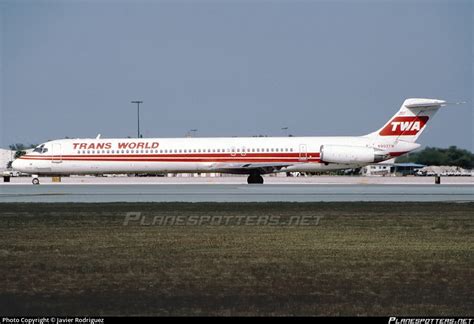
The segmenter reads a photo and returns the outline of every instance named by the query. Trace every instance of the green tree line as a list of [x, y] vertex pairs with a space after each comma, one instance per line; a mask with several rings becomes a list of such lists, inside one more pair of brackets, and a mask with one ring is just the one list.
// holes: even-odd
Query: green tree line
[[420, 151], [408, 154], [409, 155], [402, 156], [396, 159], [396, 163], [401, 163], [410, 162], [427, 165], [443, 165], [456, 166], [461, 167], [466, 169], [470, 169], [474, 168], [474, 154], [467, 150], [458, 148], [455, 146], [451, 146], [448, 148], [443, 148], [427, 147]]

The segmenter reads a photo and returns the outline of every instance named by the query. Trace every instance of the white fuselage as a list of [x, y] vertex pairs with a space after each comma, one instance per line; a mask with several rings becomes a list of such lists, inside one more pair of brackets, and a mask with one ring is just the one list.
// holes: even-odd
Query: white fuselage
[[[358, 167], [369, 164], [365, 162], [349, 163], [326, 163], [321, 160], [321, 147], [325, 145], [345, 146], [371, 148], [384, 152], [386, 159], [403, 154], [418, 147], [418, 144], [361, 136], [359, 137], [259, 137], [203, 138], [91, 139], [67, 139], [51, 141], [43, 144], [41, 149], [37, 149], [14, 162], [14, 168], [20, 171], [35, 174], [92, 174], [117, 173], [207, 172], [238, 173], [245, 174], [279, 172], [314, 172]], [[275, 165], [279, 168], [269, 168]]]
[[[116, 173], [215, 172], [225, 173], [248, 174], [248, 183], [264, 183], [261, 174], [280, 172], [317, 172], [330, 170], [354, 168], [390, 159], [411, 151], [419, 147], [416, 141], [426, 127], [426, 123], [432, 118], [439, 108], [447, 104], [444, 100], [419, 98], [410, 98], [405, 100], [398, 112], [379, 130], [363, 136], [315, 137], [251, 137], [205, 138], [93, 139], [66, 139], [47, 142], [36, 147], [33, 152], [13, 161], [12, 165], [15, 170], [35, 175], [44, 174], [93, 174]], [[33, 183], [38, 184], [39, 180], [34, 177]]]

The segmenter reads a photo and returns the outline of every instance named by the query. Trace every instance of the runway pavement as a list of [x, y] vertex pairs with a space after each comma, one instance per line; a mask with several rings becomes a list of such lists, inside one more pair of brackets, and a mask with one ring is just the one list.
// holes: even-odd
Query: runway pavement
[[[138, 185], [157, 184], [247, 184], [247, 176], [234, 176], [212, 177], [208, 176], [198, 177], [192, 177], [184, 175], [174, 177], [143, 177], [111, 176], [107, 177], [85, 176], [73, 176], [61, 178], [61, 184], [90, 184], [125, 185], [134, 184]], [[370, 177], [362, 176], [314, 176], [294, 177], [274, 176], [264, 175], [265, 184], [288, 184], [295, 185], [309, 184], [313, 185], [322, 184], [363, 184], [418, 185], [423, 184], [430, 185], [435, 183], [434, 177], [427, 177], [409, 176], [401, 177], [389, 176], [385, 177], [381, 176], [374, 176]], [[443, 176], [441, 183], [444, 184], [467, 185], [474, 185], [474, 177], [451, 177]], [[12, 177], [10, 183], [4, 183], [0, 181], [0, 189], [2, 185], [31, 184], [31, 177]], [[40, 177], [41, 183], [56, 185], [60, 183], [53, 183], [51, 177]]]
[[299, 202], [337, 201], [474, 201], [474, 185], [471, 177], [463, 178], [442, 178], [442, 185], [436, 185], [433, 178], [417, 177], [389, 177], [385, 178], [353, 177], [310, 177], [305, 178], [267, 177], [265, 185], [246, 185], [244, 177], [194, 178], [149, 178], [121, 177], [110, 178], [82, 177], [62, 178], [62, 183], [52, 183], [50, 178], [42, 178], [42, 185], [34, 186], [29, 183], [30, 178], [13, 178], [11, 183], [1, 183], [0, 188], [0, 202], [167, 202], [171, 201], [190, 202], [255, 202], [276, 201]]

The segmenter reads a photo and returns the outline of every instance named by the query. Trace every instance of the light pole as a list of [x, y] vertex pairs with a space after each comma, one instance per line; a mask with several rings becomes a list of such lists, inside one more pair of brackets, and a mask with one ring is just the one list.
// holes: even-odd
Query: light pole
[[198, 131], [197, 129], [191, 129], [186, 133], [186, 137], [192, 137], [192, 133], [194, 133]]
[[138, 101], [138, 100], [136, 101], [131, 101], [131, 103], [133, 103], [137, 104], [137, 121], [138, 125], [137, 136], [139, 138], [141, 137], [140, 132], [140, 104], [144, 102], [142, 101]]

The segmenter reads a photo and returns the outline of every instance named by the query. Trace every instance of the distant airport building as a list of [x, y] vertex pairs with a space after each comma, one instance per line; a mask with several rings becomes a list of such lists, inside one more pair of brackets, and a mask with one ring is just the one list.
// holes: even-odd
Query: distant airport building
[[365, 176], [376, 176], [403, 175], [401, 176], [410, 175], [416, 175], [418, 170], [422, 169], [425, 165], [413, 163], [393, 163], [395, 162], [390, 163], [382, 162], [384, 163], [373, 164], [366, 166], [361, 169], [361, 174]]
[[378, 164], [374, 165], [369, 165], [361, 169], [361, 174], [365, 176], [383, 176], [390, 175], [391, 171], [391, 166], [387, 164]]
[[460, 167], [454, 166], [426, 166], [422, 164], [412, 163], [380, 163], [369, 165], [361, 169], [361, 174], [365, 176], [404, 176], [408, 175], [425, 176], [434, 176], [438, 175], [443, 176], [473, 176], [473, 170], [466, 170]]
[[392, 165], [391, 169], [391, 173], [393, 173], [397, 175], [416, 175], [417, 171], [425, 167], [425, 165], [413, 163], [396, 163]]
[[472, 176], [473, 174], [473, 170], [466, 170], [460, 167], [454, 166], [428, 166], [421, 168], [417, 171], [417, 175], [422, 176], [432, 176], [436, 175], [445, 176]]
[[7, 165], [8, 167], [9, 162], [13, 161], [15, 155], [15, 151], [4, 149], [0, 149], [0, 172], [7, 170]]

